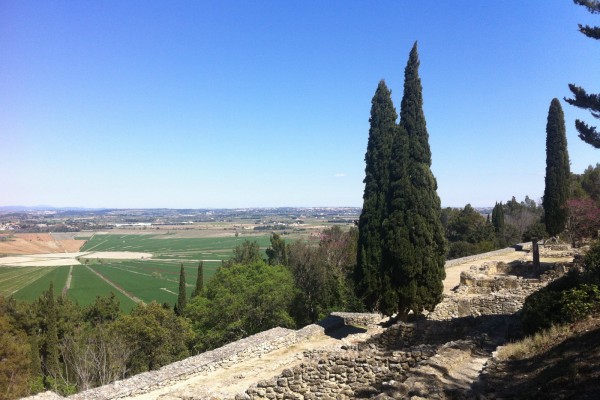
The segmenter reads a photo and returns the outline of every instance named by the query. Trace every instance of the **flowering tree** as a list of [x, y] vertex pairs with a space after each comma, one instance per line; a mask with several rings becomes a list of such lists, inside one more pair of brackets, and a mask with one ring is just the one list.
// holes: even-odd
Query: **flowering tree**
[[567, 203], [569, 211], [569, 216], [567, 222], [567, 231], [572, 244], [574, 246], [584, 238], [589, 238], [597, 236], [597, 233], [600, 228], [600, 209], [592, 199], [570, 199]]

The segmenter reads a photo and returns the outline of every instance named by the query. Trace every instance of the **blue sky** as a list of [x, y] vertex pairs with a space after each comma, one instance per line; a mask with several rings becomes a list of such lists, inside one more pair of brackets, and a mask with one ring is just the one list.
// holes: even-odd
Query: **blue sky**
[[[595, 93], [600, 91], [600, 43], [577, 32], [577, 23], [600, 25], [600, 18], [569, 1], [283, 1], [41, 1], [3, 0], [0, 9], [0, 205], [40, 205], [96, 207], [183, 207], [361, 206], [370, 102], [380, 78], [386, 80], [398, 108], [402, 95], [403, 73], [411, 46], [418, 39], [424, 102], [438, 192], [444, 206], [487, 206], [511, 197], [539, 199], [543, 195], [545, 167], [545, 125], [551, 99], [569, 96], [567, 83], [576, 83]], [[577, 139], [573, 119], [581, 118], [595, 125], [597, 120], [563, 102], [572, 170], [579, 173], [600, 159], [600, 153]]]

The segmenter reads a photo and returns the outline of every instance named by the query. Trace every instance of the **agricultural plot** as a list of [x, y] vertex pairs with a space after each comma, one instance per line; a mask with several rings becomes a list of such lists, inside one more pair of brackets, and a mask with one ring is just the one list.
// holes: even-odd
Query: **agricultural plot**
[[[246, 238], [242, 237], [190, 238], [174, 238], [167, 234], [144, 234], [140, 235], [128, 234], [123, 235], [103, 234], [96, 234], [82, 247], [81, 251], [124, 251], [147, 252], [152, 253], [154, 259], [209, 260], [225, 260], [231, 257], [233, 248], [243, 243]], [[252, 236], [249, 240], [256, 241], [263, 250], [270, 245], [270, 234], [260, 236]]]
[[[132, 296], [136, 297], [147, 303], [153, 301], [172, 304], [176, 302], [178, 294], [178, 275], [176, 280], [174, 275], [172, 276], [153, 275], [131, 269], [119, 264], [95, 264], [90, 266], [93, 270], [105, 278], [114, 283]], [[194, 286], [190, 283], [187, 287], [188, 297], [192, 293]]]
[[[18, 300], [32, 301], [36, 299], [45, 291], [49, 288], [50, 282], [53, 282], [54, 291], [57, 296], [60, 296], [69, 274], [70, 266], [61, 266], [57, 267], [41, 267], [44, 274], [40, 276], [35, 280], [27, 284], [12, 294], [13, 297]], [[31, 268], [40, 268], [40, 267], [26, 267], [22, 268], [18, 268], [21, 270]]]
[[[120, 303], [123, 311], [128, 312], [135, 306], [135, 301], [167, 303], [172, 305], [177, 301], [180, 265], [184, 265], [188, 296], [192, 293], [196, 283], [198, 262], [202, 260], [204, 267], [204, 282], [208, 282], [222, 263], [233, 255], [233, 248], [243, 243], [246, 237], [215, 237], [201, 238], [175, 237], [163, 234], [96, 234], [81, 248], [81, 252], [93, 252], [88, 256], [73, 256], [73, 264], [70, 286], [66, 292], [68, 297], [82, 305], [91, 304], [97, 296], [102, 296], [114, 292]], [[20, 267], [4, 266], [0, 267], [0, 295], [8, 296], [12, 295], [19, 300], [34, 301], [54, 281], [54, 290], [58, 296], [62, 293], [69, 275], [70, 266], [34, 266]], [[103, 259], [101, 252], [135, 252], [151, 253], [153, 258], [133, 259], [111, 259], [107, 253]], [[263, 251], [270, 245], [269, 234], [253, 236], [249, 240], [256, 240]]]
[[112, 286], [103, 280], [87, 268], [81, 265], [73, 268], [71, 285], [67, 293], [68, 298], [82, 305], [87, 305], [94, 302], [97, 296], [105, 296], [113, 292], [120, 303], [121, 310], [128, 312], [135, 306], [135, 302], [117, 290]]

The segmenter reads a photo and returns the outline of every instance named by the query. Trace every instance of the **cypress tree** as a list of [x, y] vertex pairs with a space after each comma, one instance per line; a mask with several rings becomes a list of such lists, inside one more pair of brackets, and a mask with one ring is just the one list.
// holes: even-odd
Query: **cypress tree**
[[[410, 310], [419, 315], [424, 309], [430, 311], [442, 300], [445, 254], [445, 241], [443, 228], [441, 222], [441, 203], [436, 191], [437, 183], [431, 171], [431, 154], [423, 107], [421, 80], [418, 73], [419, 61], [416, 41], [405, 69], [404, 91], [401, 105], [400, 122], [394, 141], [387, 207], [388, 217], [384, 224], [385, 250], [381, 271], [391, 286], [397, 297], [390, 300], [396, 301], [395, 309], [401, 318], [405, 318]], [[392, 303], [388, 301], [383, 313], [390, 314]]]
[[196, 285], [191, 297], [195, 297], [199, 295], [203, 289], [203, 262], [201, 261], [198, 266], [197, 276]]
[[365, 171], [363, 203], [363, 208], [359, 220], [359, 230], [357, 256], [357, 262], [355, 277], [358, 296], [362, 298], [367, 308], [373, 310], [378, 309], [381, 296], [381, 278], [379, 272], [382, 258], [381, 226], [385, 217], [386, 205], [386, 197], [388, 188], [391, 147], [396, 128], [397, 114], [392, 102], [391, 93], [382, 79], [379, 83], [371, 102], [370, 125], [368, 143], [365, 159], [366, 164]]
[[503, 207], [502, 202], [496, 202], [494, 207], [492, 211], [492, 224], [494, 228], [496, 234], [497, 242], [498, 246], [502, 247], [506, 246], [505, 231], [505, 222], [504, 211]]
[[[565, 102], [582, 109], [589, 110], [594, 118], [600, 119], [600, 93], [596, 94], [589, 94], [582, 88], [573, 84], [568, 84], [569, 88], [575, 98], [569, 99], [565, 98]], [[594, 126], [590, 126], [580, 120], [576, 120], [575, 125], [580, 139], [596, 148], [600, 148], [600, 134]], [[589, 38], [600, 40], [600, 26], [584, 26], [579, 23], [579, 31]], [[600, 13], [600, 2], [593, 0], [574, 0], [574, 3], [583, 6], [589, 10], [592, 14], [596, 14]]]
[[178, 315], [182, 315], [184, 311], [187, 302], [186, 295], [186, 290], [185, 273], [184, 268], [182, 263], [180, 269], [179, 290], [177, 303], [175, 307], [175, 313]]
[[54, 296], [53, 282], [52, 281], [46, 295], [46, 334], [45, 363], [47, 376], [51, 377], [53, 379], [47, 380], [48, 384], [53, 386], [53, 389], [56, 389], [56, 379], [60, 373], [59, 355], [58, 332], [57, 322], [58, 316], [56, 302]]
[[544, 214], [546, 229], [549, 235], [556, 236], [564, 230], [568, 215], [567, 202], [569, 195], [570, 168], [569, 163], [564, 115], [559, 100], [554, 98], [551, 103], [549, 110], [546, 128], [546, 165], [545, 188], [543, 200]]

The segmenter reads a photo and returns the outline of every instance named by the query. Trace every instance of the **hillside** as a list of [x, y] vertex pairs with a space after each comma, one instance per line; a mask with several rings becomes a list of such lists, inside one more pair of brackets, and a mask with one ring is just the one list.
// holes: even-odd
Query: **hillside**
[[491, 363], [486, 372], [482, 377], [480, 390], [489, 398], [566, 399], [597, 399], [600, 392], [600, 317], [597, 313], [594, 317], [570, 325], [566, 333], [553, 338], [544, 348], [532, 355], [501, 361], [497, 360]]

